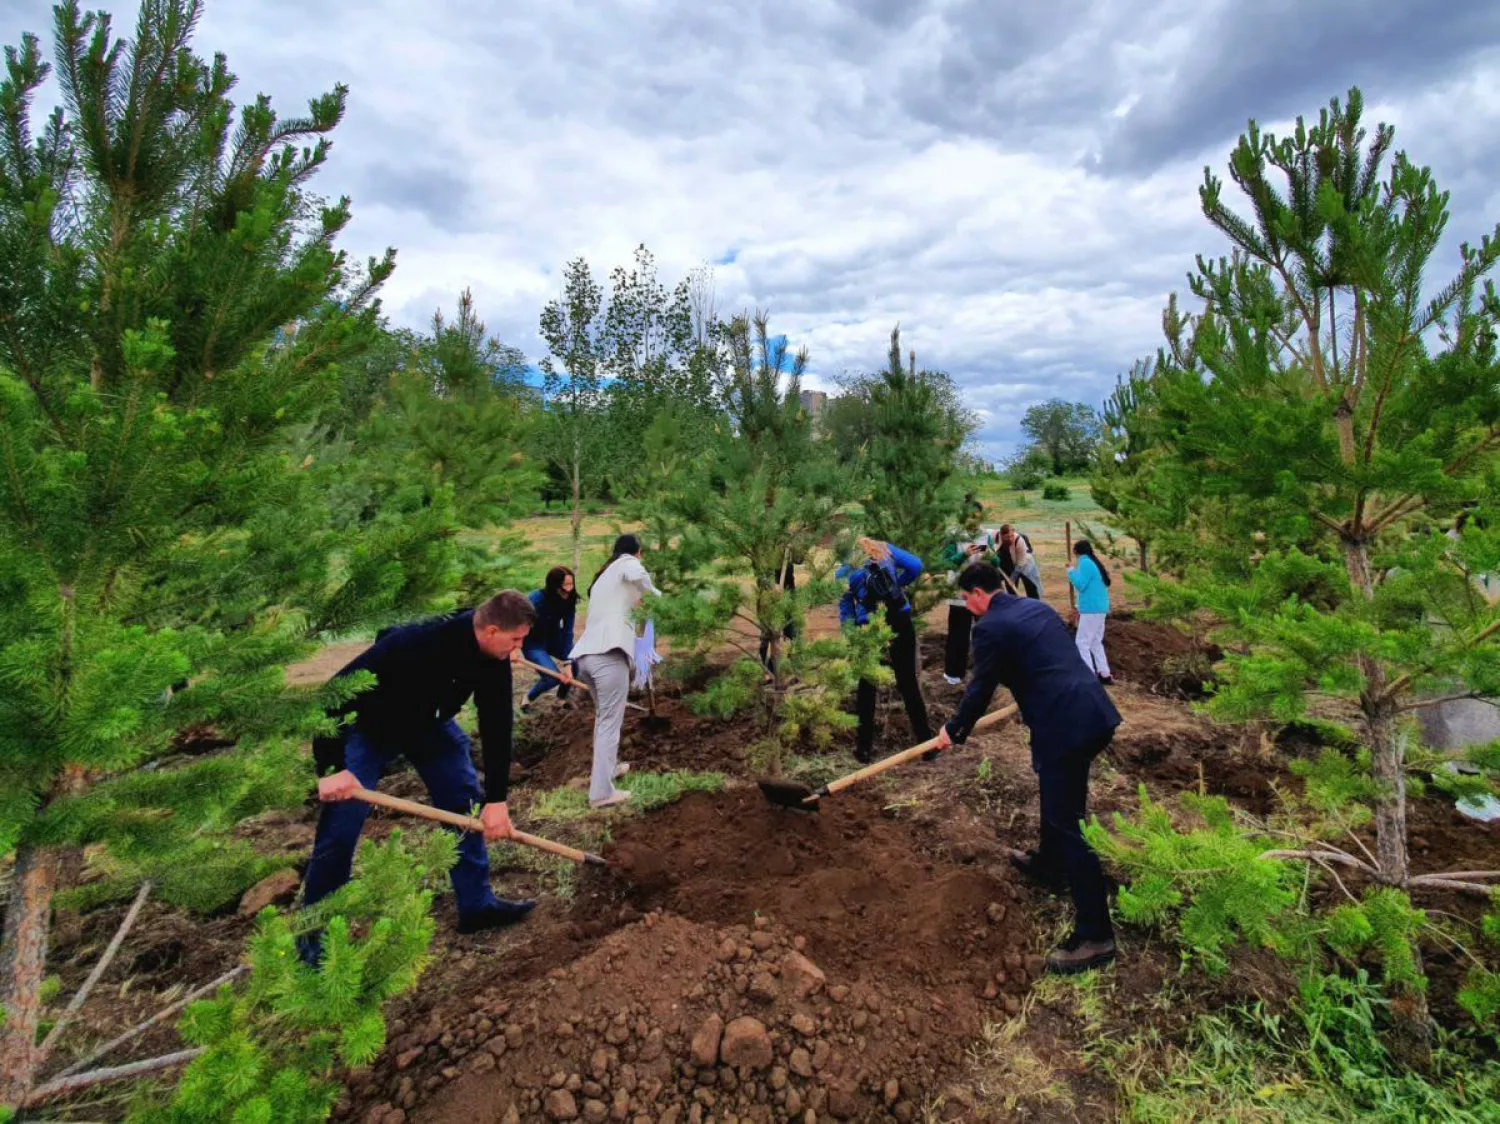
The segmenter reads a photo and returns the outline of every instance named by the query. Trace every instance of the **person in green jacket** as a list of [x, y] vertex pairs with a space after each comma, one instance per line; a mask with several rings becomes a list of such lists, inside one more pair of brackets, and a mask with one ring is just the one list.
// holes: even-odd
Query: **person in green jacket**
[[1109, 610], [1108, 586], [1112, 583], [1108, 572], [1095, 553], [1091, 543], [1080, 539], [1073, 547], [1078, 562], [1066, 572], [1070, 582], [1077, 592], [1078, 625], [1076, 635], [1076, 644], [1081, 657], [1105, 685], [1113, 683], [1103, 643], [1105, 624]]

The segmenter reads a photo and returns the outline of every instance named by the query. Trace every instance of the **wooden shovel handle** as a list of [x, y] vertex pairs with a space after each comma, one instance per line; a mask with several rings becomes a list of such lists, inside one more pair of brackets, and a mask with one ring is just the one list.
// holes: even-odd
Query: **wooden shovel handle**
[[[442, 810], [425, 804], [362, 788], [354, 789], [353, 797], [375, 806], [380, 806], [483, 835], [484, 827], [478, 818]], [[596, 865], [606, 865], [600, 856], [513, 829], [509, 840], [567, 858], [575, 862]]]
[[[566, 678], [561, 673], [522, 658], [515, 661], [523, 666], [561, 682], [565, 682]], [[592, 689], [580, 679], [573, 677], [570, 684], [576, 686], [592, 696]]]
[[[522, 658], [515, 661], [528, 668], [559, 681], [565, 681], [565, 677], [560, 673]], [[576, 686], [593, 697], [592, 689], [580, 679], [573, 677], [570, 684]], [[627, 701], [625, 705], [629, 708], [645, 712], [646, 708]]]
[[[823, 796], [836, 794], [859, 782], [909, 762], [938, 747], [938, 738], [934, 737], [924, 742], [867, 766], [858, 771], [830, 782], [822, 789], [806, 800], [810, 802]], [[975, 732], [995, 725], [1019, 712], [1017, 705], [1011, 704], [999, 710], [985, 715], [976, 722], [973, 728]]]

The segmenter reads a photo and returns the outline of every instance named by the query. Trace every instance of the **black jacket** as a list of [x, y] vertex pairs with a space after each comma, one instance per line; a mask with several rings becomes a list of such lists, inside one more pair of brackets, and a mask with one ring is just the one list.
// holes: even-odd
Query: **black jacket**
[[[487, 801], [500, 802], [507, 799], [513, 725], [511, 664], [482, 654], [474, 634], [472, 610], [383, 631], [371, 647], [339, 671], [335, 679], [363, 669], [374, 673], [377, 684], [329, 713], [338, 719], [355, 713], [354, 727], [386, 748], [411, 754], [416, 740], [436, 723], [451, 719], [472, 695], [476, 704], [483, 753]], [[314, 739], [313, 753], [320, 775], [344, 768], [344, 732]]]
[[1056, 760], [1099, 740], [1119, 725], [1122, 719], [1094, 672], [1084, 663], [1068, 630], [1055, 610], [1042, 601], [998, 593], [973, 628], [974, 668], [970, 685], [947, 730], [954, 743], [963, 743], [987, 709], [998, 686], [1009, 687], [1030, 734], [1033, 764]]

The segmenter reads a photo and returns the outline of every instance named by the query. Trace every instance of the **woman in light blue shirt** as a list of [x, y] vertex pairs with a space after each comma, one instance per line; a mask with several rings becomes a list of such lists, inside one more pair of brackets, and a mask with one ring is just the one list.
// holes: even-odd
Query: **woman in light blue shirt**
[[1073, 550], [1078, 562], [1066, 572], [1070, 582], [1077, 592], [1078, 624], [1076, 635], [1076, 645], [1083, 660], [1106, 686], [1113, 684], [1103, 642], [1105, 623], [1109, 610], [1108, 586], [1112, 583], [1109, 574], [1097, 557], [1090, 542], [1079, 539]]

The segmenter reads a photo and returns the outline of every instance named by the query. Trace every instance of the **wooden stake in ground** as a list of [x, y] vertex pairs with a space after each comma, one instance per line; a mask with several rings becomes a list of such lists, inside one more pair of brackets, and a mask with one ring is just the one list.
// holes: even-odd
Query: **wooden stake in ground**
[[[1065, 566], [1072, 566], [1073, 542], [1071, 535], [1071, 520], [1066, 520], [1065, 525]], [[1068, 596], [1070, 610], [1074, 610], [1076, 606], [1076, 593], [1071, 581], [1068, 581]]]

